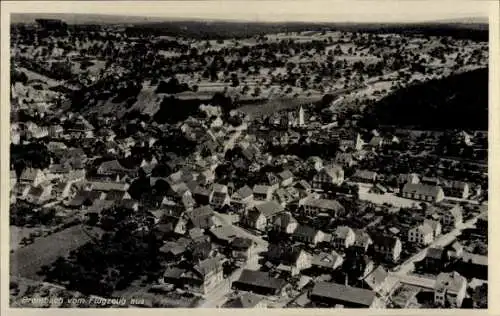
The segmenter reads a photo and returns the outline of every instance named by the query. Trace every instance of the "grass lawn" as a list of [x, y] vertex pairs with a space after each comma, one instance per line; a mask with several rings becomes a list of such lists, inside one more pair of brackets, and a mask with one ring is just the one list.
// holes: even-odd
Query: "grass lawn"
[[[83, 231], [82, 226], [74, 226], [48, 236], [36, 239], [34, 243], [25, 247], [17, 249], [14, 253], [10, 254], [10, 270], [11, 275], [34, 279], [42, 279], [37, 274], [41, 266], [50, 264], [60, 256], [66, 256], [70, 251], [78, 248], [92, 239]], [[96, 229], [93, 233], [99, 233]]]

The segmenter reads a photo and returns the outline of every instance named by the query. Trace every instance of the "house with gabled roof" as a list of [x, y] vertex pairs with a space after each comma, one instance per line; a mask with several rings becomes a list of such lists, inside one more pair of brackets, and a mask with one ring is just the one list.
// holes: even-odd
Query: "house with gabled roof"
[[258, 230], [263, 231], [271, 224], [275, 216], [284, 210], [283, 207], [274, 201], [270, 201], [258, 204], [253, 207], [245, 212], [241, 219], [241, 221], [243, 224]]
[[253, 188], [253, 196], [256, 201], [269, 201], [271, 200], [274, 189], [272, 186], [264, 185], [255, 185]]
[[328, 252], [330, 253], [325, 252], [321, 252], [312, 256], [312, 263], [311, 261], [312, 268], [322, 271], [329, 272], [331, 273], [341, 267], [344, 261], [342, 256], [334, 251]]
[[244, 210], [246, 209], [252, 204], [253, 200], [253, 191], [249, 186], [245, 185], [233, 193], [231, 197], [231, 205], [233, 205], [239, 210]]
[[320, 230], [318, 230], [310, 226], [306, 225], [298, 225], [297, 227], [292, 234], [292, 238], [295, 240], [310, 244], [314, 246], [323, 241], [324, 239], [325, 234]]
[[275, 262], [278, 266], [278, 270], [286, 274], [295, 275], [299, 274], [302, 270], [309, 269], [311, 266], [312, 255], [304, 250], [297, 247], [284, 246], [283, 244], [275, 244], [271, 243], [268, 247], [267, 258], [270, 262]]
[[294, 233], [298, 226], [298, 222], [297, 221], [290, 212], [284, 212], [277, 214], [274, 220], [272, 229], [279, 232], [284, 233], [289, 235]]
[[426, 246], [427, 245], [431, 244], [434, 240], [434, 234], [433, 230], [431, 226], [425, 223], [424, 223], [412, 228], [408, 231], [408, 241], [411, 243], [422, 245]]
[[356, 236], [354, 232], [350, 227], [346, 226], [338, 226], [335, 230], [335, 231], [332, 235], [332, 243], [336, 249], [344, 250], [350, 247], [355, 244], [354, 243], [356, 238]]
[[229, 205], [230, 203], [230, 197], [228, 192], [228, 188], [226, 185], [218, 184], [214, 184], [212, 187], [210, 198], [210, 205], [215, 208], [221, 208], [225, 205]]
[[182, 278], [189, 289], [196, 292], [206, 295], [218, 287], [224, 282], [226, 282], [223, 275], [223, 268], [221, 263], [218, 258], [208, 258], [196, 264], [190, 269], [186, 271], [182, 274]]
[[440, 221], [443, 227], [448, 227], [455, 228], [463, 223], [463, 211], [461, 206], [460, 205], [457, 205], [443, 209], [439, 211], [440, 215]]
[[398, 262], [400, 258], [400, 255], [402, 251], [402, 245], [401, 240], [397, 237], [389, 236], [381, 234], [373, 234], [371, 237], [373, 241], [373, 246], [372, 244], [373, 250], [375, 255], [381, 258], [390, 262]]
[[438, 306], [444, 307], [448, 305], [453, 308], [459, 308], [461, 307], [466, 294], [467, 286], [467, 279], [456, 272], [447, 273], [443, 272], [437, 276], [434, 288], [434, 303]]
[[278, 177], [280, 181], [280, 186], [284, 187], [288, 186], [292, 184], [294, 179], [293, 173], [289, 170], [284, 170], [278, 174]]
[[338, 201], [327, 199], [317, 199], [313, 197], [308, 197], [299, 202], [299, 206], [302, 207], [305, 214], [311, 216], [317, 215], [323, 213], [328, 214], [333, 217], [338, 217], [345, 213], [345, 209]]
[[401, 192], [402, 197], [410, 199], [418, 200], [435, 203], [442, 201], [444, 198], [444, 193], [443, 189], [439, 186], [430, 185], [421, 183], [415, 184], [408, 183], [404, 185], [404, 186]]
[[320, 170], [313, 178], [312, 187], [317, 190], [322, 190], [326, 187], [333, 185], [341, 185], [344, 180], [344, 170], [338, 165], [329, 165]]
[[279, 296], [283, 291], [287, 283], [284, 279], [276, 278], [271, 277], [267, 272], [248, 270], [249, 269], [244, 269], [241, 274], [239, 280], [232, 282], [232, 288], [236, 290], [246, 291], [258, 294], [265, 295], [274, 295]]
[[351, 246], [355, 247], [363, 252], [363, 253], [367, 251], [369, 247], [373, 244], [373, 242], [369, 234], [365, 231], [358, 229], [353, 229], [355, 236], [354, 244]]
[[33, 186], [36, 187], [46, 180], [46, 177], [44, 173], [41, 169], [29, 168], [25, 168], [18, 179], [18, 183], [23, 184], [28, 184]]

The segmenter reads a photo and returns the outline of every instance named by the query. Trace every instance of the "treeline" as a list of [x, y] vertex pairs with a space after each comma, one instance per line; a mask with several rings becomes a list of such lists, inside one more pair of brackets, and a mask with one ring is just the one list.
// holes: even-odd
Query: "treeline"
[[488, 41], [488, 25], [485, 23], [426, 23], [398, 24], [394, 23], [390, 24], [371, 23], [367, 24], [334, 23], [250, 23], [219, 21], [215, 22], [193, 21], [171, 21], [169, 22], [143, 23], [143, 24], [138, 23], [126, 29], [125, 33], [130, 36], [137, 36], [145, 33], [147, 34], [177, 36], [200, 39], [215, 39], [244, 38], [256, 36], [261, 36], [272, 33], [293, 32], [302, 32], [314, 30], [319, 32], [326, 31], [360, 32], [379, 33], [416, 34], [421, 34], [425, 36], [448, 36], [460, 39], [468, 39], [480, 41]]
[[468, 72], [454, 75], [441, 79], [436, 79], [401, 89], [389, 95], [367, 109], [360, 125], [370, 128], [380, 125], [393, 125], [399, 127], [410, 127], [424, 129], [463, 129], [488, 130], [488, 67]]

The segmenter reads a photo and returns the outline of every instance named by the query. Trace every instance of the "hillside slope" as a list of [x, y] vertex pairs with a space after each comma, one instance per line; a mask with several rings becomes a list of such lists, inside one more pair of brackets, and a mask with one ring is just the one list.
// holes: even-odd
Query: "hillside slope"
[[363, 126], [392, 125], [399, 127], [409, 127], [431, 129], [442, 129], [453, 128], [483, 130], [488, 130], [488, 69], [484, 68], [444, 78], [433, 80], [405, 88], [397, 91], [382, 99], [372, 107], [368, 108], [362, 123]]

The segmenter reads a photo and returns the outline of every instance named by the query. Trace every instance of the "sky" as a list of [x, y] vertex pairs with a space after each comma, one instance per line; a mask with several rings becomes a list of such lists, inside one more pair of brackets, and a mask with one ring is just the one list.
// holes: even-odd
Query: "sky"
[[170, 19], [192, 19], [262, 21], [278, 22], [287, 21], [332, 22], [414, 22], [460, 19], [474, 17], [487, 17], [491, 2], [487, 0], [358, 0], [293, 0], [271, 1], [263, 0], [245, 1], [239, 0], [213, 1], [206, 1], [53, 1], [19, 1], [19, 7], [16, 6], [14, 11], [20, 12], [53, 13], [77, 13], [123, 15]]

